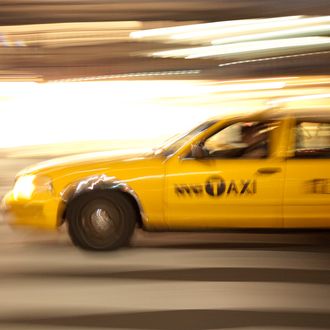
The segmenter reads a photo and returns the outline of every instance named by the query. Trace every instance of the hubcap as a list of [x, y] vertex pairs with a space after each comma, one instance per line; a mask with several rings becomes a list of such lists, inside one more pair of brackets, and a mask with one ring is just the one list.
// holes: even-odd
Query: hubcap
[[101, 208], [98, 208], [91, 214], [90, 219], [91, 217], [91, 222], [95, 230], [100, 233], [102, 232], [109, 231], [113, 226], [114, 225], [112, 220], [108, 212], [105, 210]]
[[96, 200], [92, 200], [86, 204], [81, 211], [81, 231], [82, 239], [90, 246], [97, 249], [106, 247], [119, 239], [122, 232], [123, 224], [121, 220], [121, 213], [119, 208], [114, 204], [104, 199], [98, 199]]

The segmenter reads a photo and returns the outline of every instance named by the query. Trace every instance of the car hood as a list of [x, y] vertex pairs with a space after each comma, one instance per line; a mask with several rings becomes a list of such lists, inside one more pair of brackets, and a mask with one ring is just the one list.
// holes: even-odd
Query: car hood
[[127, 150], [120, 150], [100, 152], [80, 154], [76, 155], [57, 158], [42, 162], [36, 164], [26, 168], [19, 172], [18, 176], [29, 174], [35, 174], [43, 172], [43, 173], [56, 170], [62, 168], [66, 168], [80, 166], [92, 166], [98, 164], [110, 164], [114, 162], [139, 160], [142, 159], [154, 157], [153, 151], [149, 149], [131, 149]]

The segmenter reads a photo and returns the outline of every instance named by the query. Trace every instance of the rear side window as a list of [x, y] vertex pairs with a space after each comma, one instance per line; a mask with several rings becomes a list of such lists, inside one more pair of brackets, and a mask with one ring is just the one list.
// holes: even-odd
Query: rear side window
[[322, 122], [309, 122], [305, 121], [297, 124], [296, 129], [296, 137], [295, 158], [330, 158], [330, 123]]

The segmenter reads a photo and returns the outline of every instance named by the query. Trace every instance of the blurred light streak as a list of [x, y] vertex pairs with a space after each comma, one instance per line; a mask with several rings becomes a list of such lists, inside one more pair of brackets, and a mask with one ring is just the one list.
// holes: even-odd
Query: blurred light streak
[[317, 24], [326, 22], [326, 23], [330, 22], [330, 16], [327, 16], [315, 18], [303, 18], [296, 16], [289, 17], [281, 17], [274, 19], [257, 19], [252, 21], [248, 20], [243, 24], [238, 24], [234, 26], [221, 29], [216, 29], [208, 31], [198, 31], [190, 33], [174, 35], [169, 39], [176, 40], [185, 41], [187, 42], [192, 41], [205, 42], [209, 42], [218, 36], [222, 38], [225, 36], [237, 35], [245, 34], [251, 32], [259, 32], [276, 29], [282, 29], [294, 26], [313, 24], [317, 23]]
[[186, 81], [120, 81], [118, 82], [85, 82], [50, 84], [20, 83], [19, 84], [0, 83], [0, 93], [5, 96], [9, 94], [13, 96], [10, 100], [1, 101], [1, 116], [3, 125], [0, 134], [0, 147], [9, 147], [57, 143], [69, 141], [139, 139], [147, 139], [153, 137], [167, 136], [173, 134], [182, 128], [187, 129], [208, 115], [206, 108], [202, 114], [198, 108], [173, 106], [169, 108], [157, 100], [169, 96], [191, 95], [198, 92], [198, 83]]
[[277, 56], [269, 57], [265, 58], [261, 58], [246, 60], [237, 61], [233, 62], [224, 63], [217, 65], [220, 67], [230, 66], [233, 65], [249, 63], [266, 61], [270, 61], [274, 60], [292, 58], [308, 56], [316, 55], [329, 54], [330, 52], [330, 51], [321, 51], [319, 52], [313, 52], [298, 54], [289, 55]]
[[256, 90], [275, 89], [280, 89], [285, 87], [287, 83], [280, 81], [276, 82], [267, 82], [236, 84], [228, 84], [224, 85], [207, 87], [202, 89], [202, 92], [206, 94], [210, 93], [221, 92], [229, 92], [250, 91]]
[[322, 25], [292, 29], [277, 31], [269, 32], [254, 34], [250, 34], [239, 36], [224, 38], [218, 39], [211, 42], [214, 45], [231, 43], [235, 43], [245, 41], [260, 40], [271, 39], [275, 39], [285, 37], [298, 37], [312, 35], [329, 34], [330, 30], [330, 25], [329, 24], [325, 25]]
[[280, 97], [289, 97], [311, 94], [323, 94], [329, 92], [329, 86], [319, 87], [312, 86], [312, 87], [287, 86], [287, 88], [270, 90], [241, 91], [222, 93], [215, 93], [203, 96], [204, 95], [195, 95], [188, 97], [177, 97], [162, 99], [162, 103], [165, 103], [169, 106], [203, 106], [203, 111], [207, 111], [211, 108], [217, 109], [217, 111], [223, 111], [224, 108], [230, 113], [234, 106], [240, 112], [245, 112], [249, 109], [256, 111], [264, 108], [269, 99], [272, 99]]
[[220, 81], [214, 81], [214, 84], [221, 85], [221, 84], [236, 83], [248, 83], [253, 82], [251, 83], [262, 82], [282, 81], [290, 80], [290, 81], [299, 79], [300, 81], [301, 77], [297, 76], [283, 76], [281, 77], [276, 77], [258, 78], [240, 79]]
[[324, 34], [328, 30], [327, 23], [330, 23], [330, 16], [320, 16], [316, 17], [300, 16], [289, 16], [287, 17], [280, 17], [261, 19], [249, 19], [208, 23], [196, 24], [176, 27], [172, 27], [137, 31], [131, 33], [130, 37], [134, 39], [151, 39], [170, 42], [191, 43], [201, 43], [205, 44], [210, 43], [225, 43], [264, 38], [278, 38], [282, 36], [291, 35], [296, 36], [307, 34]]
[[181, 75], [191, 75], [200, 74], [201, 70], [172, 70], [174, 71], [170, 71], [148, 72], [142, 72], [132, 73], [122, 74], [104, 75], [96, 76], [84, 77], [68, 79], [64, 79], [49, 81], [50, 82], [70, 82], [91, 81], [103, 80], [114, 79], [130, 78], [145, 77], [164, 76]]
[[[275, 100], [270, 101], [269, 103], [273, 105], [279, 105], [284, 103], [301, 101], [312, 100], [316, 100], [330, 98], [330, 93], [325, 93], [327, 94], [319, 94], [305, 95], [301, 95], [292, 97], [282, 98]], [[328, 108], [329, 105], [324, 105], [324, 104], [322, 105]]]
[[257, 52], [262, 51], [281, 49], [285, 51], [291, 48], [330, 45], [330, 38], [324, 37], [303, 37], [301, 38], [278, 39], [274, 40], [260, 41], [247, 42], [215, 46], [197, 47], [155, 52], [151, 55], [158, 57], [183, 57], [187, 59], [191, 59], [211, 57], [221, 57], [225, 55], [232, 55]]
[[1, 71], [0, 69], [0, 82], [43, 82], [44, 80], [42, 76], [41, 75], [33, 74], [28, 74], [21, 72], [17, 72], [8, 70], [6, 71]]
[[130, 39], [129, 34], [133, 31], [140, 29], [142, 27], [142, 23], [137, 21], [120, 21], [116, 22], [92, 22], [62, 23], [34, 24], [28, 25], [6, 26], [0, 26], [0, 32], [7, 47], [27, 46], [50, 47], [62, 47], [76, 45], [83, 45], [107, 43], [122, 41], [127, 41]]
[[208, 23], [194, 24], [183, 26], [145, 30], [132, 32], [130, 35], [131, 39], [150, 40], [166, 43], [176, 42], [182, 44], [193, 44], [194, 46], [183, 48], [167, 49], [148, 53], [149, 56], [167, 58], [183, 58], [188, 59], [211, 58], [222, 58], [229, 59], [231, 56], [235, 61], [232, 63], [240, 63], [239, 60], [250, 59], [263, 56], [269, 59], [272, 57], [290, 55], [300, 53], [320, 52], [328, 48], [330, 43], [330, 38], [326, 37], [330, 35], [330, 16], [289, 16], [287, 17], [279, 17], [260, 19], [249, 19]]
[[283, 17], [260, 19], [249, 19], [226, 21], [208, 23], [194, 24], [176, 27], [169, 27], [139, 31], [131, 32], [130, 37], [134, 39], [151, 38], [157, 38], [164, 37], [175, 40], [178, 39], [195, 38], [198, 34], [209, 33], [215, 29], [218, 33], [222, 31], [218, 29], [220, 29], [228, 27], [228, 29], [237, 28], [241, 29], [247, 25], [250, 24], [269, 22], [295, 20], [303, 16], [286, 16], [288, 17]]
[[105, 21], [101, 22], [84, 22], [62, 23], [49, 23], [39, 24], [17, 25], [1, 26], [1, 32], [4, 33], [11, 33], [11, 32], [19, 34], [22, 33], [33, 33], [41, 29], [45, 32], [63, 32], [67, 31], [96, 30], [96, 31], [101, 30], [132, 29], [136, 29], [142, 27], [142, 23], [138, 21]]
[[[95, 141], [101, 141], [103, 151], [107, 146], [106, 141], [112, 141], [111, 148], [120, 147], [113, 141], [148, 141], [145, 145], [152, 145], [175, 133], [188, 129], [199, 122], [207, 118], [235, 112], [252, 112], [265, 107], [266, 101], [272, 98], [286, 98], [296, 96], [329, 93], [329, 77], [287, 77], [225, 81], [183, 80], [162, 80], [108, 81], [44, 83], [8, 83], [0, 82], [0, 109], [3, 126], [0, 131], [0, 148], [39, 145], [43, 144], [47, 150], [47, 145], [62, 143], [60, 149], [70, 152], [69, 148], [65, 143], [75, 143], [72, 150], [82, 150], [87, 149], [88, 144], [80, 141], [89, 141], [89, 147], [99, 150]], [[33, 151], [29, 149], [25, 154]]]

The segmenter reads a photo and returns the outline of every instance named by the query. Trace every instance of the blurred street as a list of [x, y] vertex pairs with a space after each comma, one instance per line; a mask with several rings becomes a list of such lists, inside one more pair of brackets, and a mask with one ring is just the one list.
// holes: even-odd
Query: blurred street
[[330, 329], [330, 242], [330, 234], [323, 233], [305, 234], [163, 233], [136, 233], [132, 246], [113, 253], [88, 253], [78, 250], [71, 245], [65, 232], [57, 234], [30, 232], [14, 232], [2, 224], [0, 228], [0, 279], [0, 329], [194, 329], [213, 329], [226, 328], [234, 329]]

